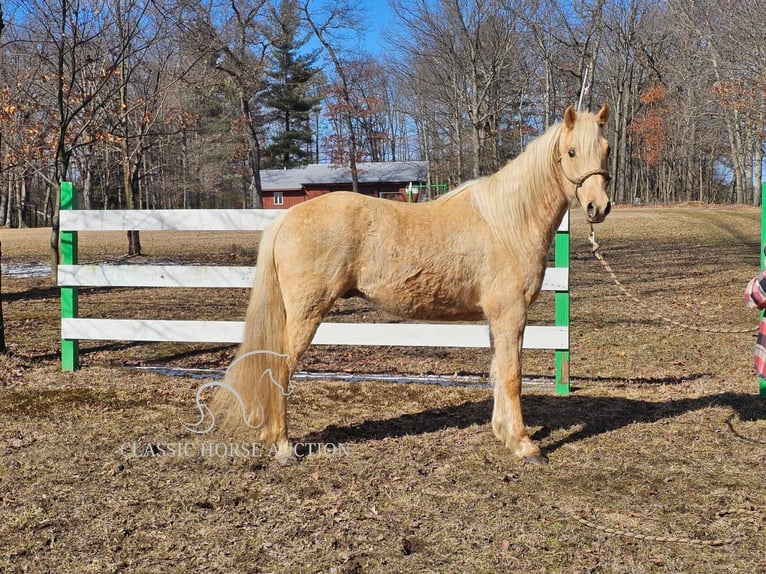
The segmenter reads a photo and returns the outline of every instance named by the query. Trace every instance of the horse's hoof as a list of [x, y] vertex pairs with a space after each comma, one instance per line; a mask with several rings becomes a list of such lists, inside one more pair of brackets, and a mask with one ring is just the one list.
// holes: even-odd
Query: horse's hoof
[[549, 461], [547, 457], [541, 454], [537, 454], [529, 456], [523, 458], [523, 463], [526, 465], [542, 466], [547, 465]]

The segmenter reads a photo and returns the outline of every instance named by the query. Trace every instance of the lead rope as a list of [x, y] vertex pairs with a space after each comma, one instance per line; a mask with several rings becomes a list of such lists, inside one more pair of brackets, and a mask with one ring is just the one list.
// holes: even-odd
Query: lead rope
[[588, 239], [591, 245], [591, 252], [611, 277], [614, 283], [623, 295], [656, 318], [679, 327], [699, 332], [712, 333], [750, 333], [758, 330], [758, 326], [754, 327], [702, 327], [694, 325], [690, 325], [668, 317], [664, 316], [641, 301], [629, 292], [619, 280], [603, 256], [599, 251], [600, 247], [599, 243], [595, 240], [595, 231], [592, 223], [590, 226], [590, 235]]

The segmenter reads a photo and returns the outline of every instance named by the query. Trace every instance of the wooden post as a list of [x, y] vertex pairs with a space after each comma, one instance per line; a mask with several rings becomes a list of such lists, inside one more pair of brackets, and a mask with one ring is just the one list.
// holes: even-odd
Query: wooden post
[[[569, 368], [570, 364], [569, 341], [568, 335], [566, 349], [555, 350], [555, 387], [557, 395], [568, 395], [570, 391], [570, 379]], [[555, 235], [554, 248], [554, 267], [569, 268], [570, 254], [569, 213], [566, 217], [567, 223], [565, 230], [559, 229]], [[555, 325], [569, 327], [570, 317], [570, 300], [569, 285], [566, 291], [555, 291], [554, 295], [555, 311]]]
[[[76, 231], [65, 231], [60, 233], [61, 265], [76, 265], [78, 260], [78, 235]], [[79, 340], [61, 339], [61, 359], [62, 371], [73, 371], [79, 368]], [[76, 318], [78, 314], [78, 287], [61, 287], [61, 318]], [[77, 196], [73, 185], [69, 182], [60, 182], [61, 210], [72, 210], [77, 209]]]

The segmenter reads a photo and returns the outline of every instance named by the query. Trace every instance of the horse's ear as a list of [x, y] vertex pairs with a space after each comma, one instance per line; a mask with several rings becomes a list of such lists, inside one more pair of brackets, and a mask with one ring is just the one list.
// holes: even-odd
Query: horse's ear
[[603, 127], [607, 124], [609, 118], [610, 110], [608, 104], [604, 104], [596, 116], [597, 121], [600, 126]]
[[566, 110], [564, 115], [564, 119], [565, 125], [568, 130], [572, 130], [574, 126], [576, 119], [576, 113], [574, 107], [571, 105], [569, 105]]

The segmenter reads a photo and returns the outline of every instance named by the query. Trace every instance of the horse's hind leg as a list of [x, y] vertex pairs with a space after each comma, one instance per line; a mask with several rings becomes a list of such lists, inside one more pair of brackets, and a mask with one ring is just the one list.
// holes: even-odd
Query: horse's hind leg
[[[318, 327], [326, 314], [332, 306], [334, 299], [325, 295], [321, 296], [313, 296], [307, 293], [298, 301], [286, 298], [285, 350], [288, 369], [288, 385], [290, 375], [295, 371], [301, 357], [309, 346]], [[286, 412], [285, 416], [284, 432], [275, 443], [277, 451], [276, 459], [283, 464], [289, 464], [297, 461], [297, 456], [287, 437]]]

